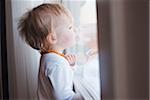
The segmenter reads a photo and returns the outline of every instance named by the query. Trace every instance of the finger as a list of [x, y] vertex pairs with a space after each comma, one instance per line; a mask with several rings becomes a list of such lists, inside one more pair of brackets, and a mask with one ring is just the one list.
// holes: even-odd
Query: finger
[[64, 57], [69, 61], [70, 61], [70, 57], [68, 55], [66, 56]]
[[74, 59], [74, 55], [70, 55], [70, 57], [73, 61]]
[[71, 64], [72, 60], [69, 54], [68, 56], [67, 54], [66, 58]]
[[69, 54], [65, 56], [69, 63], [71, 64], [75, 64], [76, 60], [76, 56], [71, 54]]
[[76, 56], [75, 55], [71, 55], [73, 61], [76, 61]]
[[76, 61], [76, 59], [75, 55], [71, 55], [72, 64], [73, 63], [77, 62]]

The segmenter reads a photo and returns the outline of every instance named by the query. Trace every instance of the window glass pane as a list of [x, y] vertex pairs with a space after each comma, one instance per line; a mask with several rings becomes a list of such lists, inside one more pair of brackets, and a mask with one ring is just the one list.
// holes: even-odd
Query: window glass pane
[[72, 48], [66, 51], [68, 52], [75, 53], [77, 56], [77, 69], [76, 74], [82, 77], [89, 82], [91, 86], [98, 95], [100, 94], [100, 83], [99, 64], [97, 40], [97, 26], [96, 9], [96, 0], [92, 0], [90, 1], [86, 0], [76, 1], [63, 0], [62, 2], [66, 7], [70, 9], [74, 17], [76, 29], [78, 37], [78, 40], [76, 41], [76, 45]]

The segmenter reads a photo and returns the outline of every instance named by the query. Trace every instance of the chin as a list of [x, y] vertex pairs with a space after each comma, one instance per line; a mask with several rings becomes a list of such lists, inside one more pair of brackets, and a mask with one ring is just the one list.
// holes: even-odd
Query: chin
[[71, 40], [73, 41], [69, 40], [71, 41], [66, 41], [61, 45], [65, 48], [69, 48], [75, 46], [76, 42], [76, 41]]
[[68, 45], [65, 45], [66, 48], [70, 48], [74, 46], [76, 44], [72, 44]]

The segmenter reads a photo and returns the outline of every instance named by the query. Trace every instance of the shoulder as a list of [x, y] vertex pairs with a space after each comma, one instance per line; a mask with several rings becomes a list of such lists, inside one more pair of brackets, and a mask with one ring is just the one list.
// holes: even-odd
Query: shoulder
[[53, 72], [53, 74], [56, 73], [60, 73], [58, 74], [62, 73], [62, 72], [67, 74], [68, 73], [72, 73], [72, 70], [67, 60], [63, 57], [53, 53], [49, 53], [42, 56], [44, 57], [42, 58], [44, 62], [43, 64], [45, 68], [45, 75], [48, 76], [46, 75], [51, 75]]
[[50, 62], [54, 64], [59, 64], [59, 63], [63, 64], [62, 63], [64, 64], [68, 64], [68, 61], [63, 57], [54, 53], [48, 53], [44, 55], [43, 56], [43, 61], [44, 59], [45, 63]]
[[54, 53], [48, 53], [44, 55], [43, 54], [42, 61], [43, 63], [46, 68], [47, 70], [47, 68], [50, 69], [55, 69], [53, 68], [58, 67], [65, 68], [69, 66], [69, 65], [68, 61], [63, 57]]

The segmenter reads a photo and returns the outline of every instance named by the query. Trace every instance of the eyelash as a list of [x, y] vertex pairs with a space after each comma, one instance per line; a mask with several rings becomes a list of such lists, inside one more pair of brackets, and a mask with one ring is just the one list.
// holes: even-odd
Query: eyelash
[[72, 29], [72, 26], [70, 26], [69, 29]]

